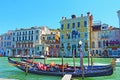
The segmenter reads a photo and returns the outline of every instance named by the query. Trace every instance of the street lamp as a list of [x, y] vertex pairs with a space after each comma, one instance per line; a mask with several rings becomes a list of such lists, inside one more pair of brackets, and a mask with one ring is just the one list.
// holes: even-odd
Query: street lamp
[[80, 39], [79, 43], [80, 47], [82, 45], [82, 41]]
[[82, 43], [81, 39], [78, 44], [78, 48], [81, 48], [79, 49], [80, 53], [80, 64], [82, 72], [82, 79], [84, 79], [84, 74], [83, 61], [83, 52], [81, 47]]
[[64, 74], [64, 66], [63, 63], [64, 65], [63, 61], [63, 57], [64, 49], [64, 45], [62, 43], [61, 47], [62, 53], [62, 71]]

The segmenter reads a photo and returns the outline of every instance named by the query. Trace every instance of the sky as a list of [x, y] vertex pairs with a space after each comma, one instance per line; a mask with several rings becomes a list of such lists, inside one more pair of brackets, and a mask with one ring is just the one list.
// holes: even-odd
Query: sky
[[89, 12], [93, 15], [93, 21], [100, 21], [103, 23], [105, 23], [111, 26], [118, 27], [119, 27], [119, 23], [117, 13], [118, 10], [120, 10], [120, 0], [0, 0], [0, 34], [4, 34], [5, 33], [9, 30], [14, 30], [17, 28], [29, 28], [35, 26], [47, 26], [50, 28], [55, 29], [60, 28], [60, 23], [59, 23], [63, 16], [69, 18], [71, 18], [71, 15], [74, 14], [78, 17], [82, 14], [85, 16], [86, 16], [88, 11]]

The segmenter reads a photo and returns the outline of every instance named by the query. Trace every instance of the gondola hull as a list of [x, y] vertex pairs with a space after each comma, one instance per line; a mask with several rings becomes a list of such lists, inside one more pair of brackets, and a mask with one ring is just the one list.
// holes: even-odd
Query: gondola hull
[[[55, 70], [39, 70], [38, 68], [28, 65], [27, 68], [28, 66], [27, 71], [29, 73], [41, 75], [45, 75], [56, 76], [64, 76], [66, 74], [71, 74], [73, 78], [74, 77], [82, 77], [82, 71], [80, 67], [76, 67], [76, 69], [75, 69], [71, 66], [72, 67], [69, 66], [68, 68], [64, 68], [64, 72], [63, 73], [62, 69], [58, 68]], [[113, 68], [114, 67], [110, 66], [106, 65], [108, 66], [95, 66], [89, 67], [91, 66], [87, 67], [88, 66], [84, 67], [84, 76], [87, 77], [92, 77], [105, 76], [109, 76], [113, 74]], [[11, 58], [8, 58], [8, 62], [14, 65], [18, 68], [25, 72], [26, 72], [26, 66], [24, 65], [20, 62], [15, 61], [10, 59]]]

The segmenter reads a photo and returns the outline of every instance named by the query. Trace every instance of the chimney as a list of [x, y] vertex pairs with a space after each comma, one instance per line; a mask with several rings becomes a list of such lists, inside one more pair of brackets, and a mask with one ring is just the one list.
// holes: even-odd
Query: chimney
[[74, 15], [71, 15], [71, 17], [72, 19], [77, 17], [75, 16], [77, 15], [72, 14]]
[[90, 12], [87, 12], [87, 16], [91, 15], [90, 14]]
[[81, 17], [83, 17], [83, 14], [81, 14]]

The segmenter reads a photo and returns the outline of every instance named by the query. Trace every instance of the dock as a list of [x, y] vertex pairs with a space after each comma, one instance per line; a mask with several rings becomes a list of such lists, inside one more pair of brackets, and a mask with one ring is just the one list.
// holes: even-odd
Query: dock
[[71, 80], [72, 75], [70, 74], [65, 74], [62, 79], [63, 80]]
[[0, 80], [19, 80], [17, 79], [12, 79], [0, 78]]

